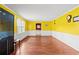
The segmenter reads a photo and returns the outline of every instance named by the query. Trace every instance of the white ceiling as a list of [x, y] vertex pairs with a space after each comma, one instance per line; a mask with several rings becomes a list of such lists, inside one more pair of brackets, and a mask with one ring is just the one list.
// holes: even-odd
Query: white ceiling
[[16, 13], [29, 20], [51, 20], [56, 18], [62, 15], [70, 10], [71, 10], [76, 7], [79, 6], [79, 5], [75, 4], [4, 4], [11, 9]]

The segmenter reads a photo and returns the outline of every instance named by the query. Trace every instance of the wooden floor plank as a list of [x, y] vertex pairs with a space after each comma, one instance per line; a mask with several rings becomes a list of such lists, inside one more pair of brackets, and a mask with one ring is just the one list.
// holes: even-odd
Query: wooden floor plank
[[55, 38], [51, 36], [29, 36], [25, 38], [20, 42], [19, 48], [17, 44], [17, 46], [16, 53], [14, 54], [19, 55], [75, 55], [79, 54], [79, 52], [67, 45], [63, 43]]

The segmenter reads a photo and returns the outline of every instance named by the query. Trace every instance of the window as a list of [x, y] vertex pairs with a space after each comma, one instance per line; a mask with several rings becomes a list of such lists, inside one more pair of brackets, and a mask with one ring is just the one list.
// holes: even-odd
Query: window
[[17, 32], [20, 33], [25, 32], [25, 22], [23, 21], [19, 18], [17, 20]]

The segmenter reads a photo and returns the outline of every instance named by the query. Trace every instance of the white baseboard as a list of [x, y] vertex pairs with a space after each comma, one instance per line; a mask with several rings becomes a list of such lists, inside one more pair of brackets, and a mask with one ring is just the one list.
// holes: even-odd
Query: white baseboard
[[21, 40], [27, 36], [28, 36], [28, 33], [24, 32], [23, 33], [17, 34], [14, 35], [15, 42], [16, 41], [17, 41]]
[[48, 36], [52, 35], [52, 32], [50, 31], [28, 31], [28, 36], [34, 36], [38, 35], [43, 36]]

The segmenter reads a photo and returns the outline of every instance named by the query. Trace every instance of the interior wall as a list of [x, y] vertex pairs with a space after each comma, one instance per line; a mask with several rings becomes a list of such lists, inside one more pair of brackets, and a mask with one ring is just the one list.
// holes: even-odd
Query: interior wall
[[43, 21], [42, 24], [42, 30], [45, 31], [52, 31], [52, 29], [53, 23], [50, 21]]
[[31, 31], [32, 29], [32, 31], [36, 29], [35, 25], [36, 26], [35, 24], [37, 23], [33, 21], [28, 21], [27, 26], [28, 27], [26, 27], [28, 31]]
[[[79, 21], [75, 22], [73, 21], [73, 17], [78, 16], [79, 16], [79, 7], [75, 8], [74, 9], [59, 17], [52, 21], [53, 23], [54, 21], [54, 27], [55, 27], [53, 31], [52, 29], [52, 36], [56, 38], [69, 46], [78, 51], [79, 51]], [[67, 20], [67, 16], [70, 15], [72, 16], [70, 24]], [[79, 19], [79, 18], [78, 17], [78, 19]]]
[[26, 23], [26, 29], [27, 27], [26, 32], [27, 30], [30, 31], [36, 30], [36, 23], [41, 23], [41, 27], [42, 29], [40, 30], [45, 31], [52, 31], [52, 22], [50, 21], [26, 21], [27, 25]]
[[[69, 12], [58, 18], [54, 20], [55, 22], [55, 26], [54, 24], [55, 28], [55, 31], [66, 33], [77, 35], [79, 35], [79, 21], [75, 22], [73, 21], [73, 17], [78, 16], [79, 16], [79, 7], [78, 7], [73, 10]], [[68, 23], [67, 18], [68, 15], [71, 15], [72, 16], [71, 21], [72, 22]]]

